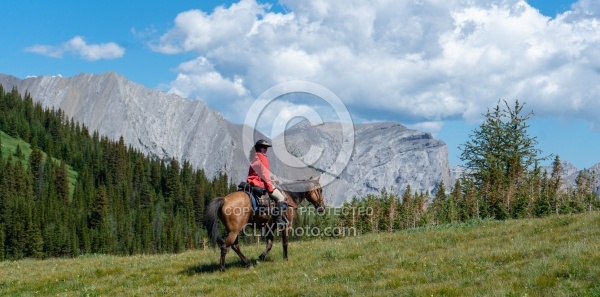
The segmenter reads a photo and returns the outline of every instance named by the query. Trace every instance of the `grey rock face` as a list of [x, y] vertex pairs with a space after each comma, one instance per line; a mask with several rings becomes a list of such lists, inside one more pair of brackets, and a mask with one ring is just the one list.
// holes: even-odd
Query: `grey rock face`
[[[561, 181], [562, 179], [561, 187], [562, 189], [576, 188], [577, 178], [581, 172], [585, 170], [592, 175], [595, 176], [595, 180], [592, 186], [592, 190], [596, 192], [596, 193], [600, 193], [600, 163], [596, 164], [590, 168], [586, 169], [578, 170], [575, 166], [570, 163], [565, 161], [561, 161], [562, 170], [560, 171]], [[552, 172], [552, 165], [541, 168], [542, 170], [546, 170], [547, 176], [550, 177]]]
[[[382, 123], [359, 124], [355, 126], [355, 140], [350, 159], [342, 173], [330, 184], [326, 186], [328, 190], [324, 193], [330, 204], [340, 205], [354, 197], [362, 197], [368, 194], [379, 194], [383, 189], [401, 196], [409, 184], [412, 191], [426, 192], [435, 192], [440, 182], [444, 181], [447, 186], [450, 182], [450, 175], [448, 163], [447, 148], [444, 142], [435, 139], [428, 133], [408, 129], [397, 123], [386, 122]], [[312, 127], [304, 122], [289, 128], [285, 134], [285, 144], [289, 151], [324, 175], [331, 174], [330, 168], [336, 170], [347, 164], [334, 164], [337, 156], [342, 150], [342, 125], [329, 123]], [[322, 151], [321, 156], [310, 155], [309, 146], [320, 148], [312, 151]]]
[[[208, 177], [213, 177], [221, 173], [227, 173], [233, 183], [244, 180], [248, 170], [247, 152], [242, 149], [243, 138], [252, 135], [242, 135], [242, 126], [230, 123], [218, 113], [199, 101], [194, 101], [151, 89], [129, 81], [116, 73], [106, 73], [101, 75], [81, 74], [71, 78], [45, 76], [22, 79], [0, 74], [0, 82], [7, 91], [15, 87], [23, 94], [26, 90], [36, 102], [41, 102], [44, 107], [61, 108], [67, 116], [116, 141], [122, 135], [127, 143], [149, 155], [166, 160], [173, 158], [181, 160], [186, 159], [194, 166], [204, 169]], [[440, 181], [444, 181], [447, 186], [451, 185], [446, 145], [441, 141], [433, 139], [430, 134], [408, 129], [397, 123], [376, 123], [355, 125], [355, 144], [350, 153], [348, 164], [335, 163], [343, 145], [342, 124], [324, 124], [316, 127], [304, 122], [289, 128], [285, 133], [274, 140], [282, 145], [293, 157], [310, 166], [303, 168], [293, 168], [287, 165], [288, 161], [269, 151], [273, 173], [289, 179], [305, 179], [311, 176], [325, 175], [332, 171], [341, 172], [325, 189], [324, 193], [329, 204], [338, 206], [354, 197], [379, 192], [384, 189], [400, 195], [409, 184], [414, 192], [436, 191]], [[319, 151], [309, 151], [311, 146], [323, 149]], [[258, 138], [267, 137], [255, 131]]]
[[595, 182], [593, 187], [594, 187], [596, 194], [597, 192], [600, 196], [600, 163], [597, 163], [588, 170], [595, 176]]
[[[576, 181], [579, 174], [582, 170], [578, 170], [574, 165], [566, 161], [561, 161], [561, 165], [560, 176], [562, 181], [561, 184], [561, 188], [565, 190], [576, 187]], [[590, 173], [595, 176], [594, 184], [592, 187], [596, 193], [600, 193], [600, 163], [599, 163], [586, 170]], [[451, 174], [452, 186], [455, 181], [461, 178], [462, 174], [466, 172], [466, 169], [460, 166], [455, 166], [450, 169]], [[541, 172], [545, 172], [547, 177], [550, 178], [553, 170], [552, 164], [547, 166], [543, 166], [540, 168]]]
[[[569, 176], [576, 175], [579, 171], [574, 165], [566, 161], [562, 161], [560, 162], [561, 166], [560, 175], [563, 177], [567, 177]], [[553, 170], [553, 165], [548, 165], [550, 166], [542, 166], [540, 171], [544, 172], [545, 171], [548, 177], [550, 177]]]

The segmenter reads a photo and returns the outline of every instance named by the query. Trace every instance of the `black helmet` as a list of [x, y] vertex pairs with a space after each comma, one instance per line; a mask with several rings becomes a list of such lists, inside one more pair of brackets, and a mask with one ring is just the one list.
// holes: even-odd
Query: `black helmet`
[[258, 140], [255, 144], [256, 149], [257, 148], [262, 147], [272, 147], [272, 145], [267, 141], [263, 139]]

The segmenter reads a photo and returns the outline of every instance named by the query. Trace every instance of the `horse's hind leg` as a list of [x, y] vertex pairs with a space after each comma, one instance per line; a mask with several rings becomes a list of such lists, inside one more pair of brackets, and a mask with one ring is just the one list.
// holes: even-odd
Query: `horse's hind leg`
[[250, 267], [252, 266], [250, 262], [243, 254], [240, 249], [238, 241], [239, 236], [236, 236], [236, 238], [232, 246], [232, 248], [237, 254], [246, 267]]
[[220, 269], [221, 271], [225, 271], [225, 257], [228, 252], [228, 250], [229, 248], [224, 244], [220, 246], [221, 250], [220, 265]]
[[223, 271], [225, 270], [225, 257], [229, 250], [229, 247], [232, 246], [235, 241], [237, 237], [237, 232], [232, 232], [230, 231], [224, 241], [222, 240], [218, 242], [220, 246], [221, 250], [220, 265], [220, 270]]

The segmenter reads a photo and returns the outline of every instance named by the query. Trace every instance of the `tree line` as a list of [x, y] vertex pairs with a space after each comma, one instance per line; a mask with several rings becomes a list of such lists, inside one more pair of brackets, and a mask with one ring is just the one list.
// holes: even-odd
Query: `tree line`
[[467, 143], [462, 146], [461, 159], [465, 162], [466, 172], [446, 194], [444, 182], [439, 185], [435, 195], [413, 192], [408, 185], [401, 197], [384, 191], [377, 195], [368, 195], [360, 199], [355, 198], [342, 206], [345, 211], [338, 211], [341, 215], [335, 220], [338, 227], [355, 227], [358, 233], [384, 231], [391, 231], [418, 227], [463, 222], [475, 219], [511, 219], [541, 217], [554, 214], [568, 214], [600, 210], [600, 200], [593, 188], [597, 177], [587, 170], [579, 172], [574, 187], [566, 188], [560, 173], [562, 169], [559, 156], [554, 156], [551, 173], [544, 172], [538, 164], [552, 156], [540, 157], [541, 151], [536, 148], [537, 141], [527, 133], [527, 121], [533, 113], [523, 114], [523, 106], [517, 99], [512, 107], [507, 101], [499, 102], [496, 107], [484, 114], [486, 120], [471, 134]]
[[62, 110], [45, 108], [34, 102], [27, 92], [23, 97], [15, 88], [7, 92], [0, 84], [0, 130], [12, 137], [30, 144], [31, 154], [23, 154], [24, 148], [17, 146], [15, 152], [8, 152], [6, 146], [0, 145], [0, 181], [0, 259], [67, 257], [90, 253], [105, 253], [125, 255], [144, 253], [169, 253], [202, 246], [206, 233], [201, 224], [205, 207], [211, 198], [225, 195], [233, 189], [225, 173], [209, 180], [202, 169], [194, 169], [189, 162], [176, 160], [157, 160], [125, 144], [122, 137], [117, 141], [111, 140], [95, 131], [90, 133], [86, 126], [67, 118]]

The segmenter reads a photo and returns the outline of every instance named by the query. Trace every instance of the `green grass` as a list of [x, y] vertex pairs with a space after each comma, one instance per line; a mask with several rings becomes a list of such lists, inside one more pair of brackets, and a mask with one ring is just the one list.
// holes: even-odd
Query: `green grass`
[[2, 142], [2, 157], [6, 160], [10, 154], [16, 159], [15, 153], [16, 153], [17, 146], [19, 146], [25, 158], [25, 164], [27, 164], [31, 150], [30, 144], [20, 139], [12, 137], [0, 130], [0, 138]]
[[418, 229], [403, 232], [371, 234], [355, 237], [290, 242], [289, 261], [283, 261], [280, 242], [276, 244], [265, 262], [257, 263], [256, 259], [264, 247], [254, 244], [243, 246], [242, 251], [253, 260], [254, 268], [244, 268], [232, 250], [227, 256], [227, 270], [223, 273], [218, 270], [219, 251], [215, 250], [198, 250], [166, 255], [142, 255], [126, 257], [90, 255], [72, 259], [24, 260], [0, 263], [0, 295], [7, 296], [53, 295], [68, 296], [196, 296], [204, 295], [221, 296], [410, 296], [600, 296], [600, 213], [595, 212], [576, 215], [556, 216], [540, 219], [501, 221], [474, 221], [470, 223]]
[[[11, 155], [15, 161], [17, 158], [16, 154], [18, 145], [23, 155], [23, 164], [28, 167], [29, 161], [29, 157], [32, 151], [30, 144], [20, 139], [12, 137], [0, 130], [0, 137], [2, 145], [2, 157], [5, 161]], [[71, 168], [71, 166], [67, 165], [68, 172], [69, 186], [69, 193], [72, 198], [72, 196], [75, 188], [75, 184], [77, 179], [78, 173]], [[53, 158], [53, 160], [56, 164], [60, 165], [60, 160]], [[42, 153], [45, 159], [47, 156], [43, 151]]]

